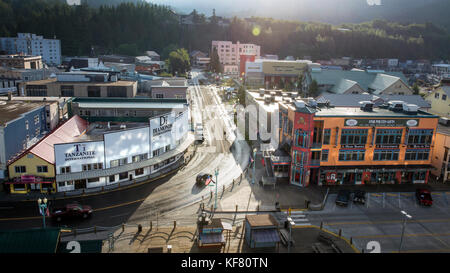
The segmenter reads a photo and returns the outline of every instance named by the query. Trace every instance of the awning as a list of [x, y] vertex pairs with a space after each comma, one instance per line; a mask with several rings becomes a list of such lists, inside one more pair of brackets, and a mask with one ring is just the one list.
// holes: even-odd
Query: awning
[[5, 184], [51, 184], [55, 182], [53, 181], [32, 181], [34, 182], [28, 181], [8, 181], [10, 182], [5, 182]]
[[275, 229], [265, 229], [255, 230], [255, 229], [252, 231], [253, 235], [253, 240], [258, 243], [261, 243], [280, 242], [280, 238], [277, 230]]
[[200, 234], [200, 239], [199, 239], [202, 244], [213, 244], [224, 243], [225, 241], [224, 237], [222, 233], [211, 233], [207, 234]]

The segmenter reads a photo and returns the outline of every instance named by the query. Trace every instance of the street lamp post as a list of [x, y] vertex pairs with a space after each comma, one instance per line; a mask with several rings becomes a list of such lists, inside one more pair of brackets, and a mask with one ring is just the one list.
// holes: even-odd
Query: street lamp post
[[412, 218], [412, 216], [408, 214], [404, 211], [401, 211], [401, 212], [405, 217], [403, 222], [402, 233], [399, 247], [399, 251], [398, 252], [400, 253], [402, 246], [404, 234], [406, 223], [407, 220]]
[[216, 182], [215, 185], [216, 183], [215, 187], [216, 185], [215, 190], [215, 203], [214, 208], [216, 211], [217, 207], [217, 194], [218, 178], [219, 170], [217, 167], [215, 170], [216, 181], [214, 182]]
[[41, 213], [43, 216], [43, 227], [46, 228], [45, 220], [47, 205], [47, 198], [44, 198], [43, 201], [40, 197], [37, 201], [38, 203], [39, 209]]
[[255, 147], [253, 150], [253, 171], [252, 180], [252, 184], [255, 184], [255, 174], [256, 158], [256, 154], [257, 150]]

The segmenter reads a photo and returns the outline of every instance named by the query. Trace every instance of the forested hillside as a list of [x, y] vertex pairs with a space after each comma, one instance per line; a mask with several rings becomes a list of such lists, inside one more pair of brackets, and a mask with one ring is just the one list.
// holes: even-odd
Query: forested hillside
[[[183, 47], [192, 50], [196, 49], [208, 51], [213, 39], [256, 43], [262, 46], [262, 54], [277, 54], [281, 57], [291, 55], [301, 58], [306, 55], [316, 58], [323, 58], [344, 56], [376, 58], [387, 57], [406, 59], [418, 59], [422, 58], [437, 59], [450, 59], [450, 37], [447, 31], [430, 23], [422, 24], [402, 24], [379, 20], [358, 24], [346, 24], [339, 26], [321, 23], [276, 20], [268, 18], [252, 18], [248, 20], [234, 18], [228, 27], [219, 26], [214, 16], [210, 22], [206, 21], [204, 16], [196, 15], [195, 25], [181, 25], [179, 16], [168, 7], [145, 3], [123, 3], [116, 6], [104, 6], [97, 8], [88, 5], [70, 6], [58, 0], [0, 0], [0, 36], [14, 36], [19, 32], [30, 32], [48, 37], [61, 39], [63, 55], [89, 55], [93, 46], [96, 53], [117, 53], [134, 55], [141, 54], [146, 50], [155, 50], [159, 52], [168, 52], [177, 47]], [[254, 32], [255, 27], [260, 31]]]

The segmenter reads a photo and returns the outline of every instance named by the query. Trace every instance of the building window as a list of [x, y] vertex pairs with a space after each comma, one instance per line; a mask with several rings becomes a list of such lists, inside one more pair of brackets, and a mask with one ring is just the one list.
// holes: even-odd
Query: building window
[[18, 173], [26, 173], [26, 166], [15, 166], [15, 172]]
[[99, 182], [99, 177], [95, 177], [97, 178], [93, 178], [87, 179], [88, 184], [89, 183], [92, 183]]
[[431, 145], [433, 133], [433, 129], [425, 129], [427, 130], [419, 129], [411, 129], [408, 131], [407, 144], [408, 145]]
[[155, 94], [155, 98], [161, 98], [159, 99], [164, 98], [164, 94]]
[[109, 182], [115, 182], [115, 175], [111, 175], [110, 177], [109, 175]]
[[435, 93], [435, 98], [438, 99], [439, 99], [439, 93]]
[[110, 162], [110, 166], [113, 167], [121, 166], [127, 164], [127, 158], [123, 158], [121, 159], [111, 160]]
[[413, 149], [415, 150], [410, 149], [412, 150], [406, 150], [405, 156], [405, 160], [428, 160], [429, 156], [430, 150], [419, 150]]
[[25, 122], [25, 127], [27, 131], [29, 128], [29, 123], [27, 119]]
[[66, 97], [73, 97], [74, 95], [74, 87], [73, 85], [67, 86], [68, 85], [63, 85], [59, 88], [61, 88], [61, 96]]
[[295, 132], [295, 144], [298, 148], [299, 147], [305, 148], [309, 146], [309, 137], [308, 132], [304, 131], [300, 129], [297, 129]]
[[445, 101], [447, 97], [447, 95], [445, 94], [442, 95], [442, 100], [444, 100]]
[[376, 144], [400, 144], [402, 135], [402, 129], [377, 129], [376, 136]]
[[27, 85], [26, 88], [26, 95], [29, 96], [47, 96], [47, 86], [45, 85]]
[[38, 136], [40, 135], [40, 128], [36, 128], [35, 131], [35, 135]]
[[367, 141], [367, 139], [368, 129], [343, 129], [341, 133], [341, 145], [352, 145], [356, 144], [365, 145]]
[[328, 145], [330, 144], [331, 130], [332, 129], [324, 129], [324, 136], [323, 143], [324, 145]]
[[375, 150], [373, 160], [376, 161], [395, 161], [399, 159], [399, 150]]
[[340, 150], [339, 153], [339, 161], [364, 161], [365, 150]]
[[328, 158], [329, 150], [322, 150], [321, 153], [321, 161], [328, 161]]
[[119, 176], [119, 180], [123, 180], [128, 178], [128, 172], [122, 172], [124, 173], [120, 173]]
[[88, 86], [88, 97], [101, 97], [101, 93], [100, 86]]
[[72, 172], [71, 171], [71, 167], [69, 166], [64, 166], [66, 167], [61, 167], [60, 170], [61, 174], [68, 173]]
[[40, 173], [47, 173], [48, 171], [48, 167], [46, 166], [37, 166], [37, 172]]
[[65, 187], [66, 183], [64, 182], [58, 182], [58, 187]]
[[127, 97], [127, 92], [126, 87], [122, 86], [108, 86], [107, 89], [107, 96], [110, 97]]
[[39, 122], [39, 115], [35, 115], [34, 118], [34, 123], [36, 126]]
[[135, 176], [143, 175], [144, 173], [144, 169], [142, 168], [138, 169], [136, 169], [135, 172]]
[[148, 159], [148, 154], [147, 153], [138, 155], [132, 157], [132, 162], [137, 162], [142, 161]]

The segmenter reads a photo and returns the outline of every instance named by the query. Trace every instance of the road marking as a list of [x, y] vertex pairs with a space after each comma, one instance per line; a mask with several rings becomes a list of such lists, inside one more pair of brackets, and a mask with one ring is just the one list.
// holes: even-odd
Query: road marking
[[401, 195], [406, 196], [412, 196], [412, 194], [410, 193], [400, 193]]
[[34, 216], [32, 217], [27, 217], [11, 218], [0, 218], [0, 221], [14, 221], [25, 220], [42, 219], [42, 216]]
[[439, 193], [432, 193], [432, 195], [442, 196], [441, 195], [443, 194]]
[[383, 195], [381, 194], [372, 193], [371, 195], [375, 197], [380, 197]]
[[[403, 223], [403, 220], [391, 220], [387, 221], [371, 221], [351, 222], [339, 222], [323, 223], [329, 226], [349, 225], [364, 225], [383, 224], [402, 223]], [[408, 223], [423, 223], [442, 222], [450, 222], [450, 218], [445, 218], [447, 219], [436, 219], [416, 220], [409, 220]]]
[[[353, 236], [353, 238], [363, 239], [378, 238], [390, 238], [401, 237], [401, 234], [393, 234], [391, 235], [369, 235]], [[422, 237], [429, 236], [433, 237], [440, 236], [450, 236], [450, 233], [442, 233], [438, 234], [426, 233], [406, 234], [405, 232], [404, 236], [407, 237]]]

